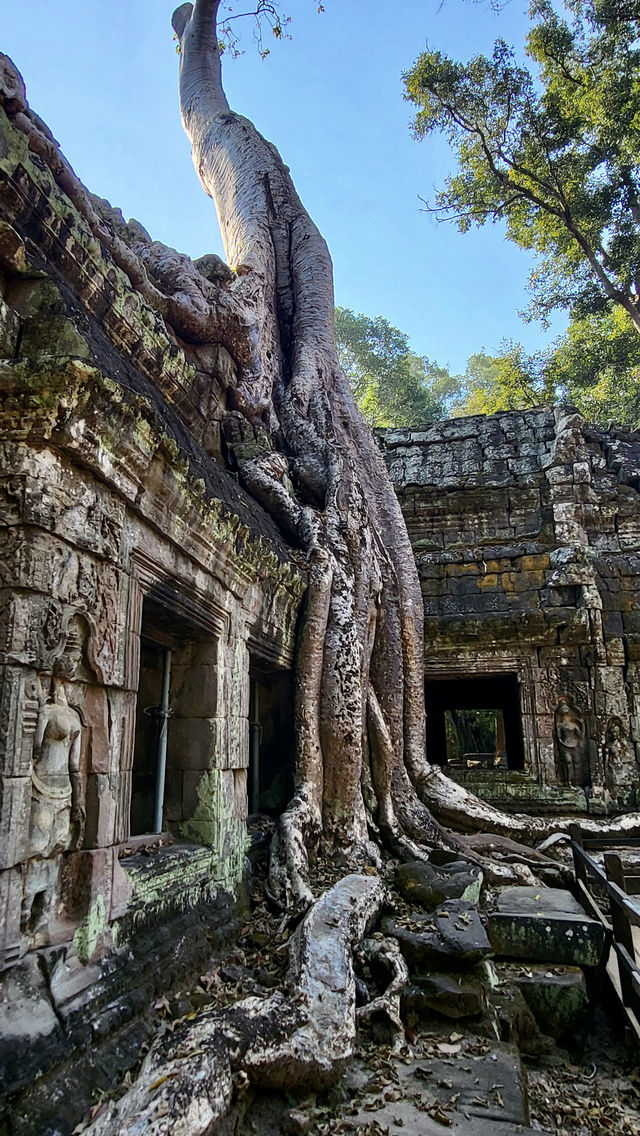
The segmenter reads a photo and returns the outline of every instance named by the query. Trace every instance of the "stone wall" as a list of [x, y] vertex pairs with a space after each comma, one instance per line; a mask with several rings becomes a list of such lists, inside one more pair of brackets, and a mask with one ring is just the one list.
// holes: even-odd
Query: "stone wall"
[[[19, 1083], [75, 1052], [80, 1036], [73, 1025], [93, 1005], [109, 1023], [109, 999], [132, 985], [128, 978], [113, 980], [114, 968], [131, 966], [130, 943], [160, 924], [166, 953], [167, 920], [175, 919], [180, 936], [189, 913], [219, 925], [241, 892], [245, 870], [251, 669], [277, 674], [291, 669], [298, 609], [306, 582], [270, 517], [240, 488], [232, 470], [234, 445], [257, 445], [255, 433], [227, 404], [225, 390], [233, 381], [234, 359], [220, 343], [189, 346], [152, 307], [86, 218], [86, 192], [65, 164], [46, 128], [28, 108], [20, 80], [5, 60], [0, 71], [0, 968], [5, 970], [2, 1051], [9, 1054], [29, 1036], [29, 1055], [14, 1071]], [[148, 822], [133, 832], [132, 786], [142, 799], [155, 792], [160, 693], [149, 674], [140, 685], [141, 643], [163, 671], [170, 657], [166, 779], [160, 835]], [[105, 238], [127, 228], [118, 212], [93, 198]]]
[[[524, 748], [524, 768], [456, 769], [453, 774], [500, 804], [535, 810], [573, 809], [597, 812], [623, 810], [634, 805], [638, 777], [640, 618], [638, 606], [640, 554], [640, 436], [592, 429], [572, 410], [545, 408], [452, 420], [423, 429], [385, 430], [380, 439], [415, 551], [424, 599], [426, 691], [436, 692], [430, 703], [436, 708], [439, 691], [455, 699], [455, 685], [471, 678], [516, 677]], [[433, 756], [433, 731], [428, 720], [427, 744]]]

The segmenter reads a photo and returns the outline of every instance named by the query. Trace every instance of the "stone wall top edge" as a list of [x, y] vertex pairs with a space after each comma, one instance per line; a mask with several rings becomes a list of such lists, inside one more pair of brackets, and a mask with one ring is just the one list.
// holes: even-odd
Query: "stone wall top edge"
[[[177, 524], [181, 516], [190, 519], [188, 549], [182, 539], [179, 546], [200, 560], [208, 541], [221, 530], [254, 561], [254, 576], [259, 563], [274, 581], [284, 573], [293, 580], [303, 576], [270, 518], [244, 493], [231, 476], [211, 462], [196, 467], [176, 451], [176, 443], [143, 398], [117, 386], [109, 377], [83, 361], [69, 360], [57, 367], [27, 368], [23, 374], [13, 366], [0, 366], [0, 388], [6, 396], [4, 413], [0, 420], [0, 434], [11, 446], [23, 443], [35, 448], [59, 453], [62, 459], [95, 479], [144, 521], [160, 527], [166, 540], [177, 539], [162, 521], [169, 498]], [[151, 476], [154, 465], [166, 471], [161, 487], [156, 484], [159, 475]], [[99, 445], [91, 424], [97, 417], [100, 423]]]
[[[12, 270], [28, 279], [48, 277], [85, 318], [78, 332], [87, 339], [86, 357], [27, 359], [3, 364], [4, 385], [43, 391], [58, 371], [80, 367], [102, 376], [103, 387], [111, 387], [110, 404], [113, 416], [123, 418], [122, 404], [133, 406], [135, 419], [154, 434], [153, 447], [174, 452], [174, 462], [193, 483], [202, 482], [205, 497], [218, 502], [224, 511], [237, 516], [268, 555], [292, 566], [290, 551], [271, 517], [197, 441], [173, 396], [189, 400], [188, 383], [197, 371], [173, 333], [115, 261], [109, 251], [95, 234], [73, 199], [75, 190], [81, 195], [88, 194], [63, 157], [45, 125], [26, 106], [16, 114], [15, 102], [21, 92], [7, 92], [6, 75], [0, 75], [0, 123], [9, 152], [1, 157], [0, 224], [12, 226], [21, 248], [0, 247], [0, 256], [16, 259]], [[115, 300], [114, 319], [133, 321], [126, 335], [133, 335], [136, 327], [152, 348], [157, 337], [157, 368], [153, 370], [154, 350], [147, 351], [139, 369], [137, 355], [105, 333], [110, 317], [103, 309], [111, 297]], [[58, 431], [55, 440], [71, 459], [87, 464], [88, 454], [81, 455], [77, 439], [69, 446], [69, 432]], [[53, 157], [44, 160], [33, 151], [29, 122], [51, 143]], [[47, 213], [31, 226], [35, 200]], [[91, 472], [109, 484], [109, 476], [96, 466]], [[37, 444], [36, 431], [24, 440]], [[50, 419], [54, 416], [53, 397], [49, 399]], [[63, 395], [49, 393], [63, 402]]]

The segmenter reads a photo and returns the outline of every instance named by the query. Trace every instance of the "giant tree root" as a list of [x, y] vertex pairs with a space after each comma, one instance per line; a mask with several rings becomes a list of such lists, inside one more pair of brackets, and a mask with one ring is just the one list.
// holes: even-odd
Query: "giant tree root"
[[357, 1022], [359, 1027], [373, 1022], [383, 1020], [394, 1035], [404, 1037], [404, 1026], [401, 1019], [400, 1009], [402, 992], [409, 980], [409, 970], [399, 946], [398, 940], [390, 937], [371, 939], [365, 944], [364, 953], [369, 960], [377, 960], [388, 972], [390, 979], [384, 992], [356, 1011]]
[[185, 1020], [154, 1043], [132, 1088], [117, 1102], [111, 1102], [84, 1131], [95, 1136], [208, 1136], [226, 1113], [232, 1100], [234, 1075], [242, 1074], [259, 1087], [321, 1090], [340, 1077], [352, 1055], [356, 1037], [355, 982], [352, 959], [354, 948], [378, 915], [387, 892], [376, 876], [348, 875], [331, 888], [313, 905], [289, 942], [288, 993], [277, 992], [265, 999], [250, 997], [224, 1009], [204, 1011], [191, 1021]]
[[[578, 823], [586, 836], [619, 837], [640, 835], [640, 812], [627, 813], [620, 816], [608, 818], [593, 816], [538, 816], [503, 812], [493, 807], [445, 775], [439, 767], [431, 766], [427, 777], [420, 784], [420, 797], [442, 824], [462, 834], [493, 833], [527, 845], [533, 845], [560, 831], [567, 832], [569, 824]], [[473, 849], [473, 842], [469, 842], [469, 847]]]

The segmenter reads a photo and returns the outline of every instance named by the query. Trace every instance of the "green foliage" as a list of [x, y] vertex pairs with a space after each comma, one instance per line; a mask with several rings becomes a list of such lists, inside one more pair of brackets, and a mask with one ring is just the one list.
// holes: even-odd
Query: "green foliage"
[[481, 353], [472, 356], [460, 384], [458, 397], [450, 409], [459, 414], [493, 413], [500, 410], [520, 409], [551, 402], [568, 402], [576, 406], [589, 421], [602, 425], [612, 422], [630, 429], [640, 428], [640, 336], [622, 308], [612, 310], [572, 321], [566, 333], [547, 350], [529, 356], [520, 344], [506, 344], [502, 352], [494, 357]]
[[459, 763], [471, 754], [495, 754], [497, 742], [497, 721], [501, 711], [489, 709], [452, 709], [445, 711], [445, 730], [448, 759], [454, 764]]
[[533, 0], [530, 9], [533, 25], [527, 41], [528, 66], [521, 66], [509, 45], [498, 40], [491, 57], [479, 56], [462, 65], [435, 50], [425, 51], [404, 78], [407, 98], [418, 107], [413, 126], [419, 139], [436, 130], [446, 135], [457, 157], [457, 170], [437, 195], [432, 210], [440, 219], [453, 219], [461, 230], [490, 221], [504, 220], [509, 239], [537, 254], [537, 266], [533, 274], [534, 314], [544, 318], [553, 308], [568, 308], [577, 320], [605, 312], [618, 303], [640, 331], [640, 0]]
[[459, 395], [452, 407], [452, 412], [458, 414], [489, 414], [504, 410], [526, 409], [556, 400], [556, 393], [544, 368], [545, 356], [541, 354], [531, 356], [526, 354], [520, 344], [506, 344], [502, 353], [492, 356], [482, 352], [474, 354], [469, 358], [466, 371], [460, 382]]
[[444, 417], [447, 401], [456, 390], [456, 380], [451, 377], [447, 369], [411, 351], [407, 336], [381, 317], [371, 318], [338, 306], [335, 313], [336, 337], [340, 363], [369, 426], [386, 427], [424, 424]]
[[572, 321], [567, 332], [549, 353], [547, 368], [549, 380], [559, 397], [565, 397], [579, 408], [588, 420], [604, 425], [611, 421], [634, 430], [640, 427], [640, 339], [634, 326], [621, 308], [615, 308], [610, 311]]
[[336, 308], [336, 333], [340, 362], [364, 416], [372, 427], [412, 426], [456, 416], [526, 409], [545, 404], [562, 402], [574, 404], [590, 422], [605, 426], [612, 422], [630, 429], [640, 428], [640, 336], [622, 308], [614, 307], [609, 311], [573, 320], [566, 333], [547, 349], [529, 355], [520, 343], [506, 342], [499, 353], [491, 356], [482, 350], [469, 358], [464, 375], [451, 375], [448, 369], [410, 351], [407, 336], [381, 317], [372, 319], [343, 308]]

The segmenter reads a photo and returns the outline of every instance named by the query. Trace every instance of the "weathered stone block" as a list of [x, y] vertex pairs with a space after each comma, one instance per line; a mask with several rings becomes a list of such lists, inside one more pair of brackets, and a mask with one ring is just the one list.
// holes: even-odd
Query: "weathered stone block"
[[80, 938], [82, 958], [89, 959], [101, 945], [103, 936], [106, 930], [111, 903], [113, 881], [114, 847], [73, 852], [64, 857], [60, 881], [60, 901], [65, 917], [71, 922], [80, 924]]
[[573, 477], [575, 482], [578, 483], [590, 482], [591, 478], [591, 472], [589, 463], [585, 461], [586, 462], [575, 462], [573, 465]]
[[246, 820], [248, 813], [248, 800], [247, 769], [234, 769], [234, 815], [237, 819]]
[[486, 1009], [486, 994], [483, 982], [474, 975], [435, 972], [415, 980], [413, 984], [405, 988], [402, 995], [401, 1011], [403, 1020], [410, 1028], [420, 1028], [424, 1018], [433, 1012], [454, 1020], [481, 1015]]
[[88, 849], [106, 847], [114, 843], [116, 839], [117, 799], [113, 795], [110, 778], [106, 773], [89, 774], [87, 783], [86, 798], [86, 822], [84, 840], [84, 844]]
[[580, 967], [531, 964], [522, 967], [511, 964], [497, 964], [498, 973], [520, 989], [541, 1030], [560, 1042], [579, 1036], [585, 1024], [588, 1010], [588, 998], [585, 977]]
[[218, 713], [220, 698], [220, 685], [217, 667], [211, 664], [194, 663], [174, 668], [172, 686], [172, 703], [175, 716], [183, 718], [214, 718]]
[[90, 771], [95, 774], [109, 774], [111, 767], [111, 751], [109, 709], [107, 694], [103, 687], [84, 685], [82, 689], [83, 699], [83, 716], [88, 727], [86, 734], [86, 742], [88, 750], [88, 763]]
[[203, 771], [187, 769], [183, 772], [181, 780], [182, 789], [181, 804], [181, 820], [187, 820], [192, 818], [201, 800], [202, 794], [205, 789], [207, 783], [203, 781]]
[[29, 829], [31, 805], [31, 779], [26, 777], [18, 778], [10, 778], [2, 777], [0, 781], [0, 869], [11, 868], [26, 859], [29, 853]]
[[21, 867], [16, 867], [0, 872], [0, 969], [12, 963], [19, 957], [22, 950], [20, 930], [20, 920], [23, 885], [23, 875]]
[[227, 738], [228, 746], [226, 760], [224, 767], [231, 769], [244, 769], [249, 767], [249, 740], [250, 728], [248, 718], [231, 715], [227, 721]]
[[226, 766], [227, 732], [225, 719], [215, 718], [172, 718], [169, 724], [168, 747], [168, 759], [176, 768], [184, 770], [202, 770]]
[[0, 773], [8, 777], [30, 776], [33, 746], [38, 716], [37, 691], [35, 685], [35, 674], [17, 667], [0, 667]]
[[503, 1041], [508, 1041], [518, 1046], [520, 1053], [529, 1057], [538, 1057], [552, 1053], [555, 1047], [554, 1038], [542, 1033], [519, 988], [515, 984], [502, 983], [488, 992], [488, 1001], [492, 1018]]
[[45, 319], [31, 318], [24, 321], [20, 344], [20, 358], [29, 360], [65, 357], [70, 356], [90, 360], [92, 356], [91, 349], [86, 338], [68, 317], [53, 316]]
[[479, 901], [483, 878], [482, 870], [466, 862], [453, 863], [440, 867], [420, 861], [416, 861], [400, 865], [395, 874], [395, 884], [399, 891], [410, 903], [415, 904], [427, 911], [433, 911], [447, 899], [459, 899], [474, 903]]
[[475, 906], [460, 899], [446, 901], [430, 915], [417, 914], [397, 919], [387, 919], [383, 921], [383, 930], [398, 939], [400, 948], [412, 971], [419, 974], [429, 973], [435, 967], [467, 966], [491, 954], [492, 948]]
[[36, 957], [31, 955], [5, 975], [0, 992], [0, 1016], [2, 1023], [0, 1030], [0, 1090], [4, 1092], [17, 1090], [34, 1081], [43, 1065], [49, 1065], [62, 1056], [66, 1048], [63, 1032], [51, 1002], [47, 986]]
[[0, 224], [0, 263], [14, 273], [25, 273], [28, 268], [27, 259], [24, 241], [14, 227], [4, 220]]
[[563, 889], [526, 887], [505, 887], [498, 890], [495, 909], [487, 915], [487, 927], [492, 946], [497, 956], [582, 966], [596, 966], [599, 962], [604, 942], [604, 930], [600, 922], [589, 917], [569, 892]]
[[116, 853], [113, 859], [113, 871], [111, 897], [111, 904], [109, 914], [109, 918], [111, 922], [124, 916], [129, 907], [133, 891], [132, 881], [120, 862]]
[[0, 357], [14, 358], [17, 352], [20, 329], [20, 320], [18, 315], [10, 305], [8, 305], [0, 296]]

